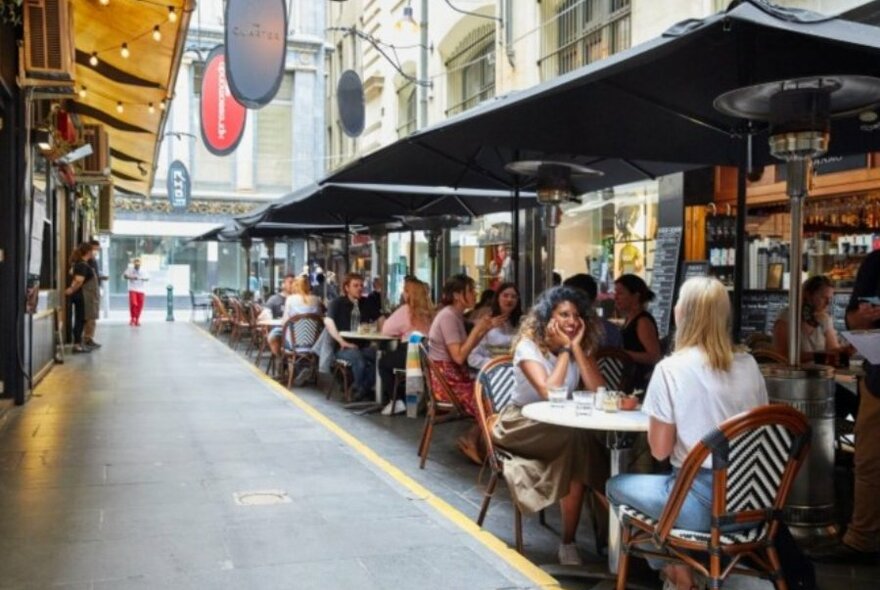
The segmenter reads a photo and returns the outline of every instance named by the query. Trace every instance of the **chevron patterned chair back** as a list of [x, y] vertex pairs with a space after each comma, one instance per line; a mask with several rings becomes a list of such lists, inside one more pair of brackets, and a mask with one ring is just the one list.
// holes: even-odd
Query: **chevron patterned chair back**
[[[794, 408], [783, 405], [766, 405], [728, 419], [707, 435], [690, 452], [683, 463], [663, 513], [655, 520], [629, 506], [617, 506], [621, 519], [623, 552], [619, 567], [618, 588], [625, 588], [628, 560], [631, 555], [654, 557], [687, 565], [706, 576], [711, 588], [720, 588], [724, 578], [733, 573], [769, 578], [775, 582], [778, 589], [786, 588], [774, 542], [788, 493], [809, 449], [811, 432], [806, 417]], [[711, 458], [713, 477], [711, 528], [708, 532], [685, 530], [673, 526], [699, 469], [707, 458]], [[644, 548], [652, 543], [658, 549], [653, 551]]]
[[596, 353], [594, 357], [599, 369], [608, 389], [616, 391], [624, 391], [631, 394], [635, 372], [635, 367], [631, 358], [626, 352], [620, 349], [612, 349], [601, 349]]
[[304, 365], [312, 370], [312, 377], [317, 384], [317, 371], [319, 359], [313, 348], [324, 328], [323, 317], [317, 314], [300, 314], [289, 317], [285, 325], [285, 329], [290, 348], [286, 345], [282, 347], [282, 354], [287, 360], [288, 382], [288, 389], [294, 384], [297, 372]]

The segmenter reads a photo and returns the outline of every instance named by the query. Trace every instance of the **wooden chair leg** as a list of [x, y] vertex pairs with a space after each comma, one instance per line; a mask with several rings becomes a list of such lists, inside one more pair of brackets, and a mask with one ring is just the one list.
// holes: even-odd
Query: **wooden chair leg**
[[776, 590], [788, 590], [788, 587], [783, 575], [781, 564], [776, 548], [772, 545], [766, 548], [766, 552], [767, 558], [774, 571], [770, 572], [775, 574], [773, 579]]
[[295, 355], [288, 356], [287, 366], [288, 374], [287, 387], [289, 390], [292, 386], [295, 378], [295, 369], [296, 359]]
[[423, 470], [427, 459], [431, 442], [433, 431], [433, 415], [427, 419], [426, 430], [424, 434], [423, 448], [422, 449], [420, 464], [419, 468]]
[[478, 526], [482, 526], [491, 500], [495, 490], [499, 477], [497, 473], [493, 472], [486, 489], [484, 493], [484, 496], [480, 511], [476, 522]]
[[523, 544], [522, 521], [522, 513], [520, 509], [514, 503], [515, 515], [515, 539], [516, 551], [521, 554], [523, 554]]
[[629, 558], [629, 548], [630, 534], [628, 526], [621, 524], [621, 550], [618, 561], [618, 565], [616, 590], [626, 590], [626, 586], [628, 574]]
[[336, 385], [337, 375], [337, 371], [335, 366], [331, 369], [329, 382], [327, 385], [326, 394], [326, 398], [328, 401], [331, 397]]

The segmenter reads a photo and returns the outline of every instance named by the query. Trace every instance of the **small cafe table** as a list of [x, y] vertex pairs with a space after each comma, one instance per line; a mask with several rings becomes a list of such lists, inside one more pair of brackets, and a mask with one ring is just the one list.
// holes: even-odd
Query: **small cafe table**
[[[533, 420], [564, 427], [606, 432], [606, 444], [610, 450], [611, 476], [627, 472], [634, 433], [648, 432], [649, 416], [639, 410], [610, 412], [595, 408], [590, 415], [577, 415], [573, 401], [567, 400], [561, 407], [553, 405], [549, 402], [539, 402], [526, 405], [522, 409], [523, 416]], [[620, 526], [613, 509], [609, 515], [608, 570], [611, 574], [591, 569], [588, 565], [577, 568], [555, 565], [542, 567], [550, 574], [563, 576], [594, 579], [612, 579], [616, 576], [620, 545]], [[634, 583], [629, 587], [637, 587]]]

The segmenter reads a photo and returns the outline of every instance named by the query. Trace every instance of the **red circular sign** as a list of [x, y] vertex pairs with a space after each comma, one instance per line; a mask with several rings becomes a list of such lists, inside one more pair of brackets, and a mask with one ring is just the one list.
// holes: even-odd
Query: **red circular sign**
[[224, 48], [220, 45], [212, 50], [206, 61], [202, 78], [200, 108], [200, 124], [203, 143], [212, 154], [220, 156], [227, 155], [235, 150], [242, 136], [245, 126], [247, 109], [235, 99], [230, 90], [227, 78]]

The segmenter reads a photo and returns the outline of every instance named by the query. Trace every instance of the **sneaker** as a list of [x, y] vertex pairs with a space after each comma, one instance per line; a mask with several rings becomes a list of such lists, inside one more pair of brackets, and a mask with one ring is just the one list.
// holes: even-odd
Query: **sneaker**
[[395, 404], [394, 402], [390, 402], [381, 410], [381, 415], [386, 416], [391, 416], [395, 408]]
[[576, 546], [573, 542], [569, 544], [560, 544], [558, 550], [558, 557], [560, 565], [573, 566], [581, 566], [583, 563]]
[[394, 401], [394, 406], [391, 412], [391, 415], [398, 415], [406, 413], [406, 405], [404, 401], [399, 399]]
[[79, 353], [87, 353], [91, 352], [91, 349], [85, 346], [81, 345], [74, 345], [72, 349], [72, 352], [76, 354]]
[[103, 346], [101, 344], [93, 340], [90, 340], [85, 342], [86, 345], [91, 348], [98, 349], [96, 348], [100, 348]]

